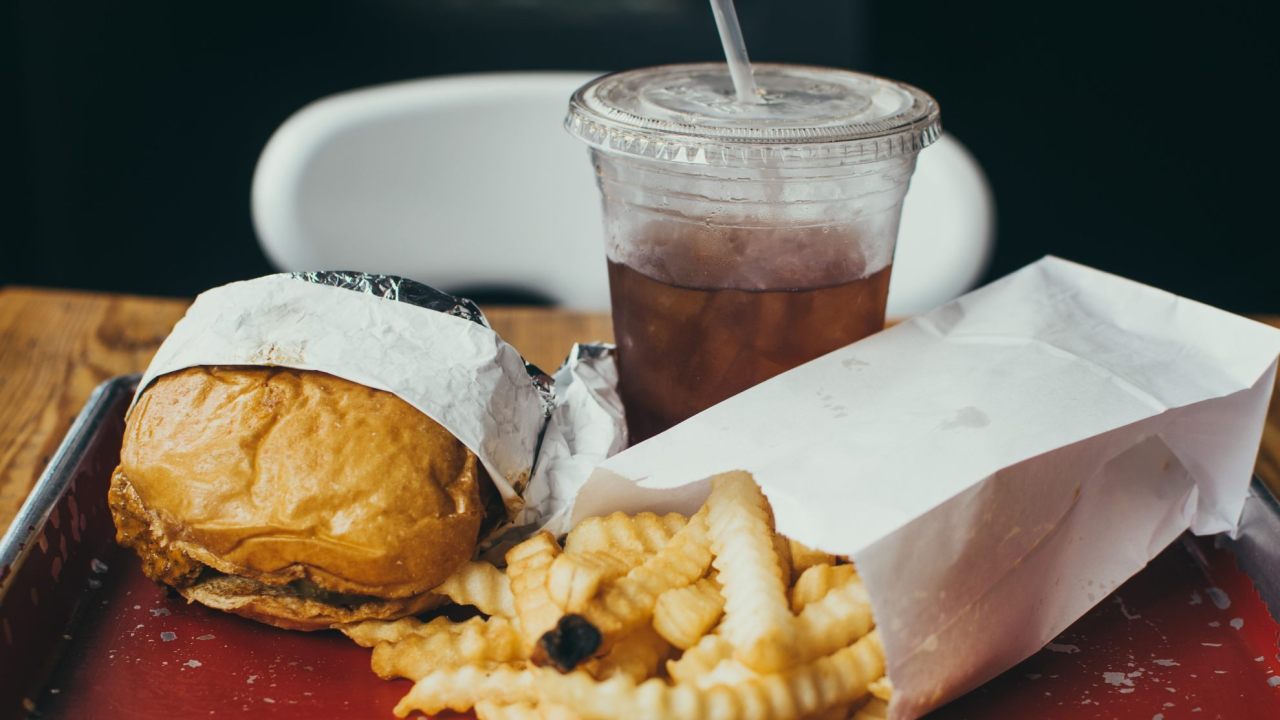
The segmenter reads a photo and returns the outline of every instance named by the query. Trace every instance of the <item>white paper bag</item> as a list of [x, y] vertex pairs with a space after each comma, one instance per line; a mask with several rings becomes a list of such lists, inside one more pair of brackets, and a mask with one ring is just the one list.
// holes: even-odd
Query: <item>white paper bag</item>
[[776, 377], [606, 461], [594, 472], [576, 499], [573, 520], [615, 510], [691, 510], [706, 497], [705, 477], [735, 468], [751, 471], [773, 504], [779, 530], [811, 546], [854, 557], [871, 595], [895, 690], [892, 717], [915, 718], [993, 677], [1038, 650], [1188, 528], [1202, 534], [1234, 530], [1245, 497], [1275, 374], [1280, 331], [1125, 279], [1050, 257], [935, 310]]

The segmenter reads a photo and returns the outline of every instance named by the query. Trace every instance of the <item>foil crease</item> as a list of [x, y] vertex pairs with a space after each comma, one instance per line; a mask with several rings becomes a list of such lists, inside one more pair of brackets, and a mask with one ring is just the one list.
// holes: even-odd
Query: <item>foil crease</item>
[[516, 525], [531, 525], [559, 534], [569, 531], [568, 521], [576, 495], [595, 467], [626, 447], [628, 440], [621, 399], [617, 391], [618, 375], [615, 346], [607, 343], [577, 343], [553, 378], [554, 405], [535, 461], [533, 481], [525, 495], [527, 511], [516, 518]]
[[290, 277], [312, 283], [351, 290], [391, 300], [402, 302], [467, 320], [481, 325], [486, 328], [491, 327], [479, 307], [472, 300], [454, 296], [422, 283], [399, 276], [348, 271], [308, 271], [289, 273]]

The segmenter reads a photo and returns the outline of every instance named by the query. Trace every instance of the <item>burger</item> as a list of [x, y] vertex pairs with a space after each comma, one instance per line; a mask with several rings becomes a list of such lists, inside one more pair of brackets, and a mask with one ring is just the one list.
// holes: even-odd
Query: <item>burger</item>
[[120, 462], [111, 479], [109, 501], [119, 543], [138, 552], [146, 576], [172, 587], [186, 599], [284, 628], [310, 630], [367, 619], [391, 619], [420, 612], [441, 602], [431, 591], [473, 555], [485, 516], [485, 476], [476, 456], [442, 426], [395, 395], [319, 372], [278, 367], [194, 367], [161, 376], [144, 390], [127, 419]]

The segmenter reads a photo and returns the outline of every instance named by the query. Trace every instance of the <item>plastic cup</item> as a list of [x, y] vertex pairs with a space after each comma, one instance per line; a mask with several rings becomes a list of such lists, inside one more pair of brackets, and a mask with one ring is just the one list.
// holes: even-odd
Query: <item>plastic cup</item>
[[920, 90], [898, 82], [843, 70], [771, 64], [755, 64], [755, 79], [765, 102], [750, 105], [737, 102], [724, 64], [667, 65], [612, 74], [592, 81], [572, 96], [566, 127], [589, 145], [603, 199], [613, 321], [619, 349], [620, 387], [632, 443], [643, 440], [761, 381], [882, 329], [901, 208], [918, 152], [938, 137], [940, 126], [936, 101]]

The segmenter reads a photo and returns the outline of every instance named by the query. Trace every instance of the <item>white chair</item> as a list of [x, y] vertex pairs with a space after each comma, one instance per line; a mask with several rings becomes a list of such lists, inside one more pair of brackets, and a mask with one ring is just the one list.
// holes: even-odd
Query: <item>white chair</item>
[[970, 290], [978, 283], [989, 265], [995, 241], [995, 207], [993, 194], [980, 166], [964, 146], [950, 134], [944, 133], [935, 143], [920, 153], [904, 204], [890, 287], [887, 312], [891, 316], [903, 317], [925, 312]]
[[[267, 258], [282, 270], [345, 269], [405, 275], [445, 289], [495, 287], [531, 292], [571, 308], [602, 310], [609, 305], [604, 259], [600, 202], [585, 147], [561, 128], [569, 95], [595, 74], [566, 72], [486, 74], [434, 78], [362, 89], [322, 99], [293, 114], [273, 135], [259, 159], [252, 185], [252, 218]], [[904, 210], [889, 304], [890, 315], [916, 314], [970, 289], [985, 269], [993, 241], [993, 202], [979, 166], [958, 142], [947, 135], [921, 155]]]

